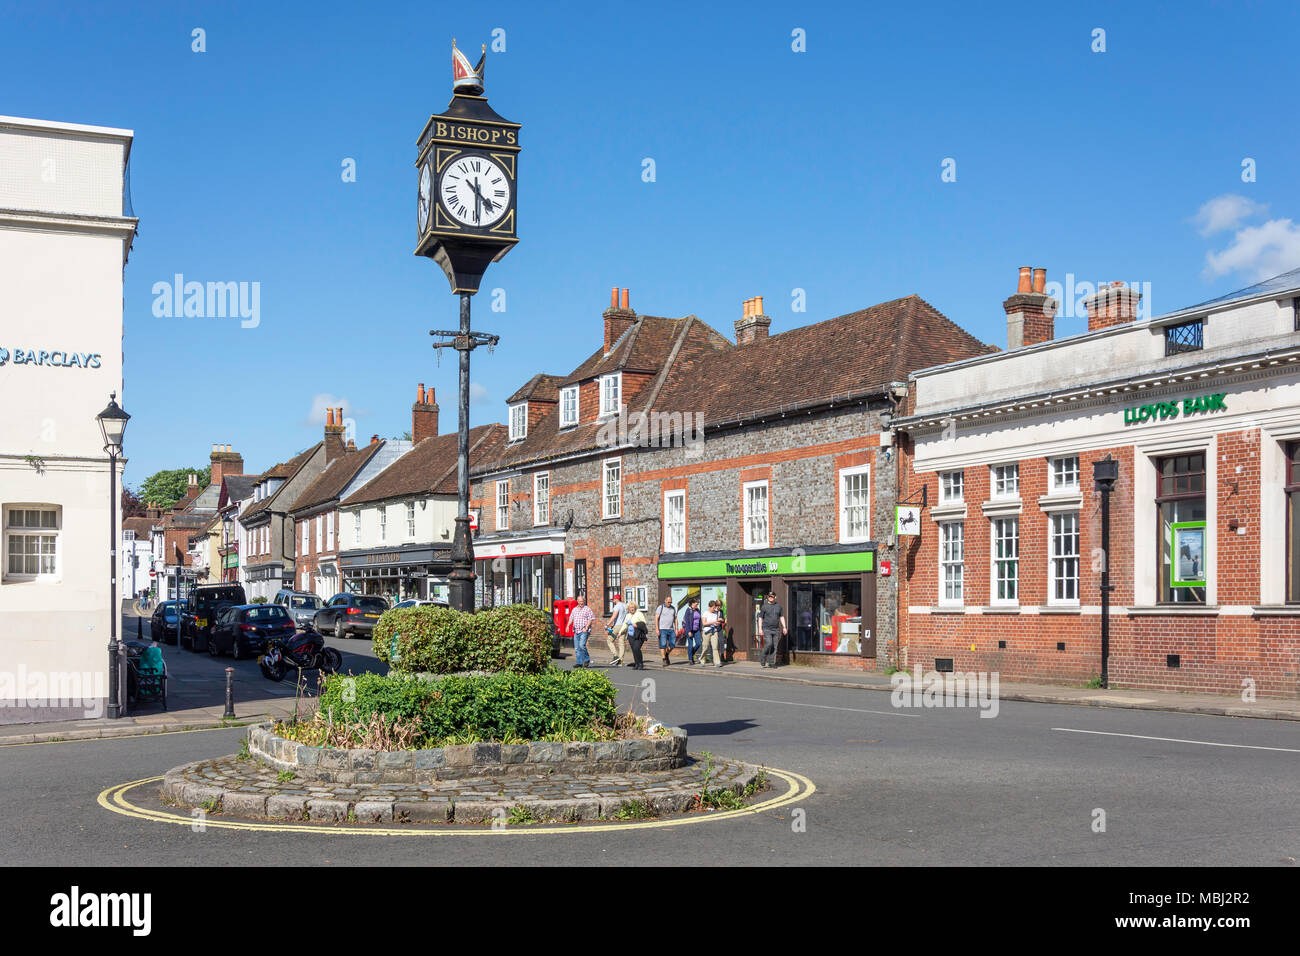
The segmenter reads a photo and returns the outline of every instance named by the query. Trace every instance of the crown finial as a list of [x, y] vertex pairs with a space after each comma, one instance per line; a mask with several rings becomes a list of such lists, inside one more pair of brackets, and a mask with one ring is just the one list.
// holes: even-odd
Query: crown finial
[[486, 54], [486, 43], [482, 47], [482, 54], [477, 65], [472, 67], [466, 57], [456, 46], [456, 42], [453, 38], [453, 84], [454, 92], [459, 94], [476, 95], [482, 94], [484, 89], [484, 78]]

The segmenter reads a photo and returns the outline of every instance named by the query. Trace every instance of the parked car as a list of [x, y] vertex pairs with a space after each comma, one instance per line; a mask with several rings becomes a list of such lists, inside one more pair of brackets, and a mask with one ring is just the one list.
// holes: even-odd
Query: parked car
[[178, 644], [179, 618], [178, 602], [174, 600], [160, 602], [153, 612], [150, 619], [150, 633], [153, 640], [162, 643], [174, 645]]
[[282, 606], [275, 604], [247, 604], [227, 607], [222, 610], [215, 622], [207, 641], [208, 653], [214, 657], [229, 652], [236, 660], [262, 653], [266, 648], [268, 639], [272, 637], [291, 637], [296, 633], [297, 627], [289, 612]]
[[420, 606], [426, 606], [449, 607], [449, 603], [443, 602], [420, 599], [408, 599], [393, 605], [393, 609]]
[[335, 595], [314, 617], [314, 628], [320, 633], [335, 636], [369, 636], [379, 618], [389, 607], [387, 601], [382, 597], [341, 593]]
[[323, 601], [317, 595], [306, 592], [281, 589], [275, 596], [273, 603], [286, 609], [298, 627], [305, 630], [312, 627], [316, 612], [323, 606]]
[[199, 652], [207, 649], [208, 638], [219, 612], [226, 607], [246, 604], [247, 600], [243, 587], [239, 585], [222, 584], [218, 585], [202, 585], [195, 588], [188, 597], [181, 615], [179, 645], [188, 647], [190, 651]]

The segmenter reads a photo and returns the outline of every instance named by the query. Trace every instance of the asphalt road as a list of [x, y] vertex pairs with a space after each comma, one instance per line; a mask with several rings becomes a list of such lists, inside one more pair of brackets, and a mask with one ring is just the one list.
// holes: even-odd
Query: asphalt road
[[[693, 754], [703, 750], [805, 775], [817, 790], [799, 803], [746, 817], [598, 832], [517, 830], [434, 836], [231, 831], [210, 827], [205, 831], [121, 815], [97, 805], [97, 795], [110, 786], [161, 774], [177, 764], [234, 752], [244, 731], [233, 729], [0, 748], [0, 863], [85, 865], [132, 864], [608, 864], [1139, 865], [1296, 865], [1300, 850], [1300, 726], [1294, 723], [1003, 701], [996, 719], [980, 718], [974, 709], [893, 709], [888, 693], [776, 683], [652, 667], [644, 673], [610, 670], [625, 705], [653, 690], [652, 714], [689, 730]], [[370, 657], [368, 642], [339, 640], [359, 671]], [[149, 787], [130, 794], [140, 808], [163, 809]], [[1105, 832], [1094, 832], [1098, 809], [1105, 813]], [[193, 663], [223, 668], [205, 657]]]

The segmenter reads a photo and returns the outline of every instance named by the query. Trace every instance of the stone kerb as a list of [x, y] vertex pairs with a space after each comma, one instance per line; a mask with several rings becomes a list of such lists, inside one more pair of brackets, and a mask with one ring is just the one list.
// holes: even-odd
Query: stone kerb
[[669, 736], [593, 742], [531, 742], [524, 744], [481, 743], [420, 750], [384, 751], [314, 747], [276, 736], [269, 723], [248, 728], [249, 753], [259, 762], [278, 771], [292, 771], [296, 779], [339, 783], [413, 784], [464, 778], [564, 773], [583, 774], [604, 774], [634, 771], [660, 771], [680, 768], [687, 763], [687, 734], [682, 728], [671, 728]]

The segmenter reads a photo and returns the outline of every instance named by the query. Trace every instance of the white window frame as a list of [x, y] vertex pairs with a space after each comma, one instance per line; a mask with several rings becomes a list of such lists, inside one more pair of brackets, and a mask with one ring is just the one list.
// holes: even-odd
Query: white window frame
[[527, 436], [527, 425], [528, 413], [527, 402], [512, 404], [509, 410], [509, 441], [516, 441], [521, 440]]
[[405, 503], [406, 507], [406, 540], [414, 540], [416, 536], [415, 519], [415, 503], [413, 500]]
[[334, 511], [329, 511], [326, 517], [326, 550], [331, 552], [335, 550], [335, 530]]
[[362, 523], [360, 510], [352, 512], [353, 520], [353, 541], [355, 546], [361, 545], [361, 527]]
[[386, 513], [387, 509], [386, 504], [380, 504], [378, 508], [379, 528], [379, 543], [385, 543], [387, 539], [387, 526]]
[[[684, 553], [686, 549], [686, 489], [674, 489], [664, 492], [664, 536], [663, 549], [664, 553]], [[669, 501], [680, 500], [680, 526], [675, 522], [673, 508]], [[680, 533], [679, 541], [674, 539], [678, 536], [674, 533], [679, 527]]]
[[310, 519], [304, 519], [302, 523], [302, 538], [301, 542], [302, 552], [305, 555], [310, 553]]
[[[743, 513], [742, 518], [744, 542], [743, 547], [747, 550], [763, 549], [771, 547], [771, 530], [770, 526], [771, 506], [769, 483], [767, 479], [743, 482], [742, 487]], [[751, 493], [762, 487], [764, 511], [761, 517], [751, 512]], [[761, 540], [754, 534], [760, 520], [763, 534]]]
[[[871, 516], [871, 503], [870, 464], [855, 466], [839, 470], [839, 539], [841, 543], [864, 542], [870, 540]], [[852, 534], [850, 530], [849, 510], [847, 489], [848, 479], [864, 475], [865, 503], [859, 506], [863, 509], [863, 528], [859, 534]]]
[[[1048, 513], [1047, 534], [1047, 606], [1076, 607], [1080, 605], [1081, 573], [1081, 532], [1080, 511], [1064, 510]], [[1056, 549], [1059, 538], [1057, 530], [1058, 520], [1070, 518], [1074, 521], [1073, 535], [1075, 542], [1075, 551], [1073, 555], [1059, 554]], [[1074, 562], [1074, 598], [1060, 598], [1056, 597], [1058, 580], [1071, 580], [1068, 576], [1062, 577], [1057, 575], [1058, 562], [1068, 561], [1072, 558]]]
[[550, 521], [550, 486], [549, 482], [550, 471], [535, 473], [533, 477], [533, 522], [534, 526], [548, 525]]
[[[621, 371], [599, 377], [600, 405], [600, 415], [618, 414], [622, 399], [621, 382]], [[612, 383], [613, 388], [609, 388]]]
[[[1020, 498], [1019, 462], [1007, 462], [990, 466], [990, 500], [1003, 500]], [[1007, 488], [1009, 474], [1013, 488]], [[1008, 475], [1000, 474], [1000, 472], [1010, 468]]]
[[[959, 469], [939, 473], [939, 504], [959, 504], [964, 502], [964, 471]], [[955, 487], [955, 494], [952, 492]]]
[[504, 479], [496, 482], [496, 530], [509, 530], [510, 526], [509, 501], [509, 479]]
[[[1080, 460], [1078, 455], [1068, 456], [1055, 456], [1048, 461], [1049, 475], [1049, 494], [1061, 494], [1078, 493], [1080, 489]], [[1058, 463], [1073, 463], [1073, 483], [1063, 483], [1059, 481]], [[1068, 470], [1062, 469], [1068, 476]]]
[[[601, 495], [603, 519], [614, 519], [621, 518], [622, 482], [622, 458], [605, 459], [602, 464]], [[614, 479], [611, 485], [611, 473]]]
[[[580, 417], [580, 388], [576, 385], [563, 388], [560, 395], [560, 407], [561, 411], [560, 422], [560, 427], [570, 427], [578, 424]], [[572, 397], [572, 417], [569, 416], [566, 401]]]
[[[12, 503], [3, 505], [4, 549], [0, 557], [3, 561], [3, 578], [7, 580], [39, 582], [60, 580], [62, 570], [62, 507], [48, 503]], [[23, 551], [24, 571], [11, 571], [10, 538], [37, 538], [36, 571], [29, 574], [25, 569], [27, 556], [25, 546]], [[42, 559], [48, 554], [53, 558], [51, 571], [41, 571]], [[32, 528], [27, 527], [27, 512], [37, 512], [37, 526]], [[12, 523], [13, 512], [23, 512], [22, 524], [16, 526]], [[52, 555], [44, 550], [43, 538], [52, 538]], [[53, 514], [53, 525], [46, 526], [42, 516], [47, 513]]]
[[[940, 606], [964, 606], [964, 520], [939, 522], [939, 552], [938, 597]], [[955, 568], [956, 597], [949, 594], [949, 576], [947, 572], [949, 568]], [[956, 533], [956, 549], [950, 550], [954, 529]]]
[[[990, 605], [995, 606], [1019, 606], [1020, 527], [1019, 514], [1012, 514], [991, 518], [990, 523]], [[998, 597], [999, 563], [1010, 563], [1013, 575], [1008, 579], [1014, 586], [1015, 598]], [[1008, 539], [1012, 542], [1013, 554], [1009, 557], [1000, 557], [999, 552], [999, 543], [1007, 537], [1000, 534], [1000, 526], [1004, 523], [1014, 523], [1014, 535]]]
[[323, 549], [323, 525], [324, 521], [323, 516], [318, 515], [314, 518], [315, 528], [315, 552], [320, 553]]

